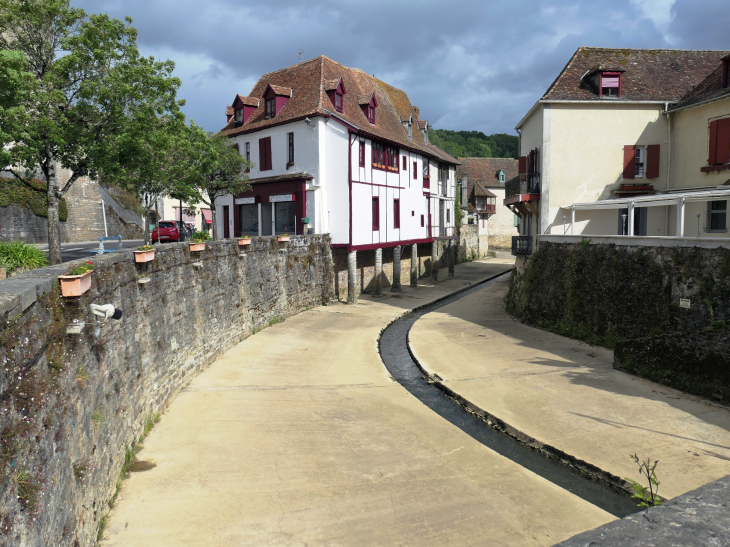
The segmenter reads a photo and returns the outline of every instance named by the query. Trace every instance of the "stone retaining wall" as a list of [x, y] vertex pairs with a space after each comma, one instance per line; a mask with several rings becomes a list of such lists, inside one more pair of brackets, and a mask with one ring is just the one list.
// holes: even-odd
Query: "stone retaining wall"
[[[256, 238], [243, 255], [233, 240], [209, 243], [203, 252], [191, 253], [186, 242], [157, 247], [154, 263], [135, 265], [130, 251], [96, 257], [91, 290], [79, 298], [60, 298], [56, 276], [68, 270], [69, 264], [27, 272], [0, 282], [0, 478], [0, 546], [94, 546], [100, 522], [109, 509], [126, 454], [143, 430], [143, 422], [163, 408], [192, 378], [229, 347], [260, 329], [298, 312], [330, 301], [333, 297], [332, 261], [328, 236], [301, 236], [283, 244], [270, 237]], [[123, 319], [96, 324], [88, 312], [90, 303], [113, 304], [124, 312]], [[87, 322], [81, 334], [65, 334], [73, 318]]]
[[730, 354], [730, 248], [620, 246], [611, 244], [592, 244], [588, 241], [573, 243], [555, 243], [542, 240], [539, 248], [526, 262], [518, 260], [505, 301], [507, 310], [524, 322], [591, 343], [615, 348], [616, 366], [633, 373], [681, 390], [730, 403], [727, 368]]
[[[37, 216], [32, 212], [16, 205], [10, 205], [6, 207], [0, 207], [0, 240], [6, 241], [19, 240], [28, 243], [48, 243], [48, 220], [44, 217]], [[59, 230], [61, 241], [66, 241], [66, 222], [59, 222]]]

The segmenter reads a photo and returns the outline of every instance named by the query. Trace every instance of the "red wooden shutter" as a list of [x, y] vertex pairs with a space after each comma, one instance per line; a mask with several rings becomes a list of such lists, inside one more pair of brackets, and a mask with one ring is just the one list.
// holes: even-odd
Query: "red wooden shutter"
[[519, 167], [519, 174], [523, 174], [527, 173], [527, 156], [520, 156], [518, 165]]
[[646, 148], [647, 151], [646, 156], [646, 178], [655, 178], [659, 177], [660, 160], [660, 145], [648, 145]]
[[624, 160], [623, 179], [635, 179], [635, 166], [636, 150], [636, 146], [630, 145], [632, 146], [624, 146]]
[[272, 165], [271, 142], [271, 137], [267, 137], [265, 140], [266, 167], [267, 171], [272, 169]]
[[417, 180], [417, 163], [415, 160], [413, 163], [413, 179], [416, 180]]
[[717, 120], [710, 123], [710, 135], [709, 139], [708, 160], [708, 165], [714, 165], [718, 162], [716, 161], [717, 145], [717, 136], [718, 122]]
[[726, 118], [718, 120], [717, 133], [716, 162], [718, 164], [730, 163], [730, 118]]
[[372, 197], [372, 231], [379, 231], [379, 197]]

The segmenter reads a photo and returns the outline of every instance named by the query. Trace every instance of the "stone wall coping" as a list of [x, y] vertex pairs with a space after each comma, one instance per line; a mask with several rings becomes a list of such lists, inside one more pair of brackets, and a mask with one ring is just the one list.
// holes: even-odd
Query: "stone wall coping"
[[676, 546], [689, 547], [693, 546], [730, 545], [730, 475], [667, 501], [663, 505], [647, 509], [575, 536], [553, 547], [621, 547], [625, 546], [640, 547], [660, 546], [671, 547]]
[[[125, 261], [134, 261], [133, 247], [120, 251], [111, 252], [101, 255], [90, 254], [88, 259], [79, 259], [52, 266], [37, 269], [21, 273], [0, 281], [0, 320], [7, 320], [21, 313], [29, 307], [44, 294], [52, 290], [57, 277], [85, 261], [89, 260], [100, 267], [109, 266]], [[272, 240], [276, 241], [277, 236], [253, 236], [251, 245], [246, 248], [246, 254], [264, 250], [264, 246], [270, 244]], [[159, 253], [168, 253], [187, 250], [190, 241], [155, 245], [155, 250]], [[222, 240], [206, 242], [206, 248], [238, 250], [237, 238], [231, 238]], [[322, 236], [323, 234], [291, 236], [288, 245], [294, 248], [307, 245], [309, 239]], [[207, 253], [203, 252], [191, 257], [191, 261], [205, 261]], [[278, 243], [285, 251], [287, 243]]]
[[584, 240], [589, 240], [591, 244], [612, 244], [622, 246], [676, 247], [685, 247], [716, 248], [721, 247], [730, 248], [730, 238], [709, 237], [703, 238], [652, 236], [619, 236], [591, 235], [587, 234], [579, 235], [564, 235], [544, 234], [537, 236], [538, 242], [563, 243], [578, 243]]

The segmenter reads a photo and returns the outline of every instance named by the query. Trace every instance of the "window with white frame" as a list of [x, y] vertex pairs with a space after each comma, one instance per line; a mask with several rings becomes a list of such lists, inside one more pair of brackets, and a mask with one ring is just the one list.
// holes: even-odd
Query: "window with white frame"
[[636, 146], [635, 153], [635, 178], [643, 178], [645, 175], [645, 148], [642, 146]]
[[728, 204], [727, 200], [722, 200], [720, 201], [714, 201], [708, 202], [708, 232], [727, 232], [727, 214]]

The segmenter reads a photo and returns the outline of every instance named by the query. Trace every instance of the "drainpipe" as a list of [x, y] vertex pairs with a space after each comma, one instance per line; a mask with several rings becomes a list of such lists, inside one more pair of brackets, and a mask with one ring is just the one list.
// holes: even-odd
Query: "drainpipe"
[[[665, 113], [667, 117], [667, 158], [666, 191], [670, 191], [671, 181], [671, 155], [672, 151], [671, 140], [672, 137], [671, 132], [671, 114], [668, 109], [670, 103], [665, 103]], [[665, 217], [665, 235], [669, 236], [669, 213], [668, 208]]]
[[105, 203], [103, 199], [100, 200], [101, 205], [103, 218], [105, 234], [105, 237], [108, 237], [107, 226], [105, 214]]

